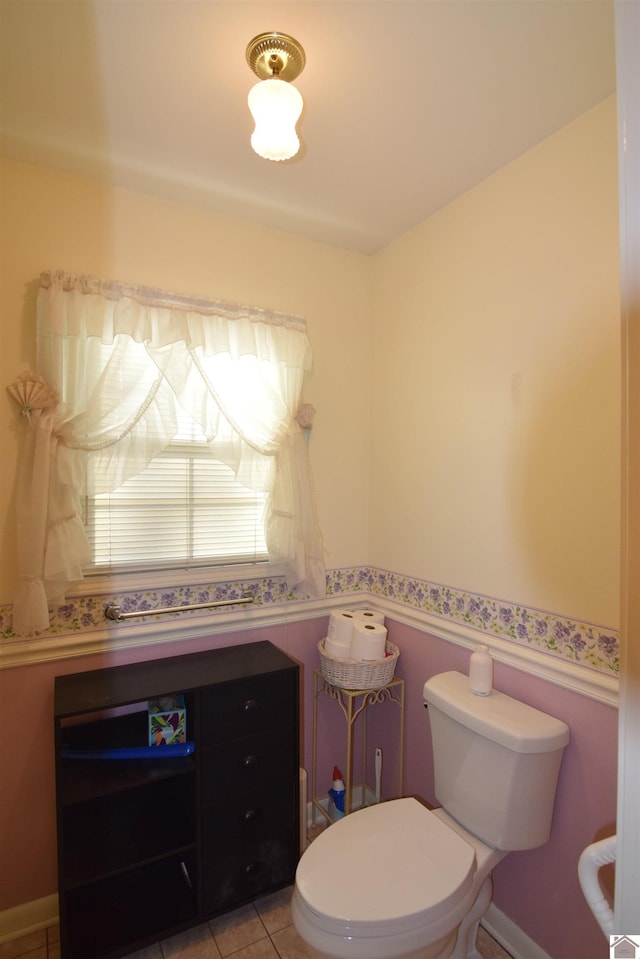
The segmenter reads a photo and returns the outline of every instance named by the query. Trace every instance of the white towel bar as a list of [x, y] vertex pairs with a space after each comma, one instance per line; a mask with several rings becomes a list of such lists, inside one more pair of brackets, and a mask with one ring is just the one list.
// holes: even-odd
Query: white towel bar
[[170, 607], [122, 612], [119, 604], [106, 604], [105, 609], [105, 618], [110, 620], [119, 621], [132, 618], [155, 615], [190, 611], [192, 610], [213, 608], [236, 605], [246, 605], [254, 602], [255, 594], [249, 590], [245, 590], [241, 597], [219, 601]]
[[617, 836], [616, 835], [592, 844], [584, 849], [579, 859], [578, 868], [579, 881], [584, 895], [605, 936], [608, 937], [614, 934], [614, 914], [603, 892], [598, 879], [598, 872], [605, 865], [616, 861]]

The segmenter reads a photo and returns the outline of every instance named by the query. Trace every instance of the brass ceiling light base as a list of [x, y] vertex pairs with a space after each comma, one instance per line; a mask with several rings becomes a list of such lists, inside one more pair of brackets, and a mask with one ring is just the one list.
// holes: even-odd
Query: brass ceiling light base
[[259, 34], [247, 45], [246, 56], [247, 62], [254, 73], [262, 80], [276, 78], [287, 81], [292, 81], [301, 73], [304, 68], [306, 60], [305, 51], [299, 42], [289, 35], [277, 32]]

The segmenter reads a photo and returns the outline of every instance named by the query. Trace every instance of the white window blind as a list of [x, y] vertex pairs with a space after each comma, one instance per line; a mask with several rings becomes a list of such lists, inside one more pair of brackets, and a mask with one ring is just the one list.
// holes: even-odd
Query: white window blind
[[[226, 443], [207, 445], [200, 427], [177, 405], [178, 432], [169, 446], [154, 457], [147, 467], [112, 491], [87, 497], [84, 519], [92, 557], [84, 571], [97, 574], [109, 571], [137, 571], [226, 565], [269, 561], [264, 529], [267, 494], [242, 485], [222, 460], [229, 451]], [[104, 488], [106, 484], [93, 463], [89, 468], [94, 470], [90, 487]], [[267, 477], [271, 466], [270, 457], [262, 457], [262, 477]]]
[[147, 468], [113, 491], [87, 500], [86, 525], [93, 558], [86, 572], [103, 572], [107, 570], [140, 570], [154, 568], [179, 568], [267, 561], [268, 556], [264, 533], [265, 494], [248, 489], [237, 482], [230, 468], [214, 458], [206, 446], [173, 444], [152, 461]]

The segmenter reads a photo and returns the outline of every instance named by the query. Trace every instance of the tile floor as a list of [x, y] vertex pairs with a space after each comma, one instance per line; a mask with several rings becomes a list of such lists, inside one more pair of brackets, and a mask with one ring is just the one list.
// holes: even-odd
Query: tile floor
[[[228, 959], [309, 959], [310, 953], [292, 925], [290, 911], [291, 887], [259, 899], [230, 913], [130, 955], [127, 959]], [[0, 959], [60, 959], [59, 942], [56, 926], [0, 946]], [[481, 928], [478, 939], [478, 948], [484, 959], [510, 959], [509, 955]]]

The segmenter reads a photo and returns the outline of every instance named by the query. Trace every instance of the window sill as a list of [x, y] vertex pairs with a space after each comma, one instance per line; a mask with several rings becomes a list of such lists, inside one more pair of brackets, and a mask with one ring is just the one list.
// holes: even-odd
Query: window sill
[[170, 569], [159, 569], [142, 572], [130, 571], [89, 574], [69, 592], [69, 596], [79, 597], [145, 590], [159, 590], [219, 583], [240, 582], [257, 578], [270, 578], [284, 575], [284, 568], [281, 564], [269, 562], [234, 564], [235, 565]]

